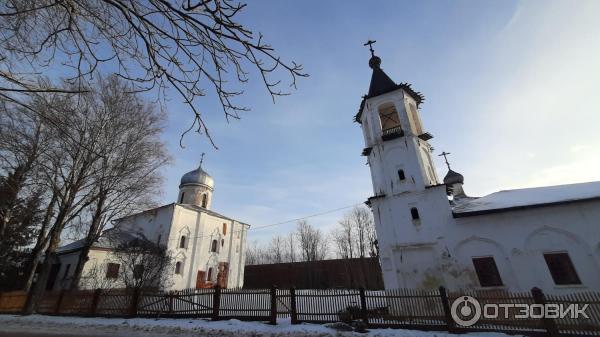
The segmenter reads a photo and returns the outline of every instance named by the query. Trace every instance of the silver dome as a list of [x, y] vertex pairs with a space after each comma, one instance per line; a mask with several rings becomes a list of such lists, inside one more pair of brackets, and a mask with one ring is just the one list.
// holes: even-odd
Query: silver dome
[[180, 187], [186, 185], [204, 185], [213, 188], [214, 186], [214, 181], [212, 177], [200, 167], [183, 175], [180, 182]]
[[450, 169], [449, 170], [445, 177], [444, 178], [444, 184], [448, 185], [457, 184], [455, 183], [463, 184], [464, 182], [464, 178], [461, 174]]

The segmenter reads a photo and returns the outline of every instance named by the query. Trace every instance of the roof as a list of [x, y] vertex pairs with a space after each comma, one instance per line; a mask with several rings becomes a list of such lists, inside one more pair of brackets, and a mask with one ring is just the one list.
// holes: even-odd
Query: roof
[[402, 89], [412, 97], [416, 102], [418, 107], [424, 100], [424, 96], [420, 93], [413, 90], [410, 84], [404, 83], [396, 84], [381, 68], [381, 59], [378, 57], [373, 55], [369, 61], [369, 66], [373, 69], [368, 94], [364, 96], [357, 114], [355, 117], [355, 121], [359, 123], [366, 99], [378, 96], [398, 89]]
[[[116, 247], [122, 244], [139, 238], [140, 237], [131, 233], [123, 231], [117, 230], [114, 227], [105, 231], [100, 237], [97, 241], [92, 244], [92, 248], [107, 249], [111, 249]], [[64, 246], [59, 247], [56, 251], [58, 254], [71, 252], [76, 251], [84, 247], [85, 243], [85, 239], [81, 239], [73, 242]]]
[[453, 209], [454, 217], [462, 217], [509, 211], [563, 204], [597, 199], [600, 200], [600, 181], [597, 182], [592, 182], [562, 185], [531, 188], [499, 191], [483, 197], [471, 199], [458, 204]]
[[250, 225], [240, 221], [231, 218], [223, 215], [214, 211], [203, 208], [202, 207], [190, 204], [176, 204], [179, 206], [183, 207], [187, 209], [205, 213], [214, 216], [224, 219], [237, 222], [244, 225], [250, 226]]

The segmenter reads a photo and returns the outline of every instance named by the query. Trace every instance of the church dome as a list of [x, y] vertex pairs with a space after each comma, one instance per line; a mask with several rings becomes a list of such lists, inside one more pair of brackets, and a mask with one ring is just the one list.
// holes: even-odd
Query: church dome
[[452, 185], [458, 183], [463, 184], [464, 182], [464, 178], [461, 174], [454, 171], [450, 169], [444, 178], [444, 184], [448, 185]]
[[191, 185], [204, 185], [213, 188], [214, 186], [214, 181], [212, 177], [208, 173], [203, 170], [201, 166], [200, 167], [183, 175], [180, 182], [180, 186]]

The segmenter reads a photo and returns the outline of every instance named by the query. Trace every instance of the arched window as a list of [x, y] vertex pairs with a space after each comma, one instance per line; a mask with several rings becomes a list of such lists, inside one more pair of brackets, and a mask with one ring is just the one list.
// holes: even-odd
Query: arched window
[[180, 241], [179, 248], [186, 248], [186, 236], [184, 235], [185, 236], [181, 236]]
[[410, 211], [411, 211], [411, 215], [413, 220], [419, 220], [420, 218], [418, 209], [416, 207], [412, 207]]
[[208, 207], [207, 206], [207, 194], [203, 194], [202, 197], [201, 207], [204, 208]]
[[217, 240], [213, 240], [211, 246], [211, 252], [217, 252], [218, 242]]
[[211, 268], [213, 267], [209, 268], [207, 275], [207, 281], [211, 281], [212, 280], [213, 268]]
[[221, 239], [221, 247], [225, 246], [224, 245], [225, 240], [223, 239]]
[[182, 263], [180, 262], [176, 262], [175, 267], [175, 274], [179, 274], [178, 275], [182, 274]]
[[401, 181], [405, 180], [406, 179], [404, 171], [401, 169], [399, 169], [398, 172], [398, 176]]
[[379, 114], [381, 125], [382, 132], [389, 131], [393, 129], [400, 128], [400, 122], [398, 112], [393, 104], [385, 104], [379, 107]]
[[222, 227], [223, 235], [226, 235], [227, 231], [227, 224], [225, 223], [223, 223], [223, 229]]
[[182, 192], [181, 195], [180, 199], [180, 203], [183, 203], [185, 192]]

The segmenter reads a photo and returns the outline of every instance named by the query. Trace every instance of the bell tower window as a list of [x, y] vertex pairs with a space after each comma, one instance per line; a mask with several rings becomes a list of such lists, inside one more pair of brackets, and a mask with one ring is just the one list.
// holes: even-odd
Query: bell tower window
[[202, 199], [202, 208], [206, 208], [207, 206], [207, 195], [205, 194], [203, 194]]
[[185, 194], [185, 192], [182, 192], [181, 195], [180, 199], [180, 203], [183, 203], [184, 198]]
[[403, 134], [398, 113], [394, 105], [392, 104], [385, 104], [379, 107], [379, 116], [381, 125], [382, 135], [383, 140], [387, 140], [397, 138], [402, 136]]

